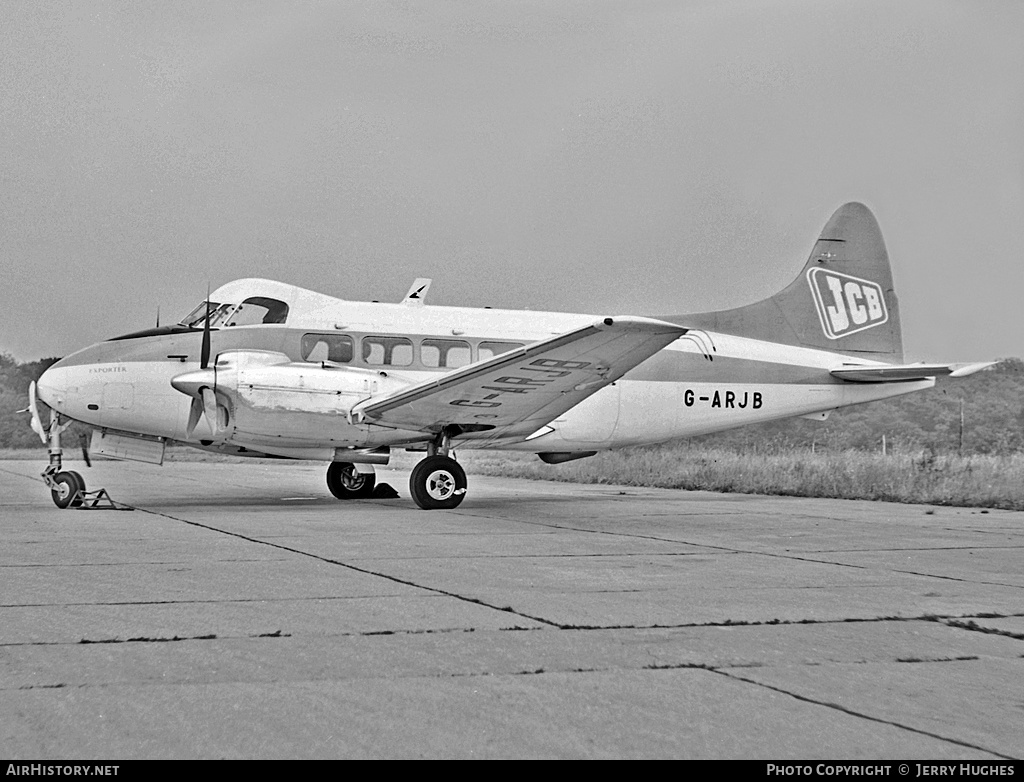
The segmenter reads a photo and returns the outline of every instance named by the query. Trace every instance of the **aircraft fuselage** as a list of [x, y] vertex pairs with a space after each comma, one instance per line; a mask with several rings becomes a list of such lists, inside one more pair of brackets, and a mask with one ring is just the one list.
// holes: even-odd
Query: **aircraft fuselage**
[[[331, 301], [318, 301], [318, 317], [308, 325], [266, 324], [221, 327], [211, 332], [212, 355], [221, 357], [217, 382], [233, 386], [230, 435], [217, 437], [206, 423], [187, 433], [190, 399], [171, 385], [173, 379], [198, 369], [202, 329], [146, 334], [99, 343], [69, 356], [51, 367], [38, 382], [41, 399], [64, 415], [95, 427], [211, 447], [331, 460], [335, 449], [411, 444], [428, 439], [419, 433], [350, 421], [347, 413], [355, 403], [522, 344], [527, 344], [595, 320], [591, 315]], [[782, 345], [756, 339], [692, 330], [537, 432], [497, 438], [485, 432], [464, 434], [459, 447], [503, 448], [543, 453], [599, 450], [697, 435], [758, 422], [816, 413], [930, 387], [933, 379], [894, 384], [850, 384], [828, 374], [842, 357], [828, 351]], [[279, 367], [241, 366], [229, 360], [236, 350], [243, 356], [265, 351], [289, 362]], [[336, 343], [342, 347], [341, 355], [327, 358]], [[510, 381], [507, 393], [524, 393]]]

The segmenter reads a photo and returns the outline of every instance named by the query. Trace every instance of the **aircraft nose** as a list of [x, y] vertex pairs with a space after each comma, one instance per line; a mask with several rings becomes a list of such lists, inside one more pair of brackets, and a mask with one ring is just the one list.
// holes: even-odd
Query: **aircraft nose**
[[45, 404], [61, 413], [66, 400], [68, 384], [68, 368], [61, 366], [61, 362], [57, 362], [45, 371], [36, 382], [37, 395]]

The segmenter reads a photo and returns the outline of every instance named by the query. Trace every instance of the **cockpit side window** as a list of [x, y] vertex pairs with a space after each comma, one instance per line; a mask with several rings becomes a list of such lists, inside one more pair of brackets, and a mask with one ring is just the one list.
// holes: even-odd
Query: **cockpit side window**
[[289, 306], [284, 302], [266, 297], [251, 297], [244, 300], [232, 314], [227, 326], [242, 326], [264, 324], [282, 324], [286, 322]]
[[[191, 328], [203, 328], [207, 315], [207, 302], [203, 301], [188, 315], [179, 324]], [[211, 328], [219, 326], [228, 314], [234, 309], [234, 305], [210, 302], [209, 305]]]
[[[264, 324], [281, 324], [286, 322], [289, 309], [288, 303], [267, 297], [249, 297], [240, 304], [210, 302], [210, 322], [211, 328], [223, 326], [242, 326]], [[207, 311], [207, 302], [203, 301], [179, 323], [190, 328], [203, 328]]]

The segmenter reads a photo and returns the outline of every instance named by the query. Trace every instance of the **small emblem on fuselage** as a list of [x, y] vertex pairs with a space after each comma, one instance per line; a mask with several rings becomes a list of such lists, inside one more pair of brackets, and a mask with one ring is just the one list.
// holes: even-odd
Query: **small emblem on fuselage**
[[806, 274], [824, 333], [830, 339], [838, 339], [888, 322], [888, 314], [882, 287], [875, 282], [820, 268], [812, 268]]

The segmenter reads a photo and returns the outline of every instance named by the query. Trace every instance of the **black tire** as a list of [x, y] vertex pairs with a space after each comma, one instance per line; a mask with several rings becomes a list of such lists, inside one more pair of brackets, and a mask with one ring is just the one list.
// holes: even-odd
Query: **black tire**
[[77, 472], [58, 472], [53, 478], [58, 487], [51, 489], [51, 496], [55, 505], [59, 508], [78, 507], [83, 503], [81, 493], [85, 491], [85, 482]]
[[371, 496], [375, 485], [375, 475], [371, 473], [358, 473], [352, 463], [332, 462], [327, 471], [327, 485], [333, 496], [339, 499], [356, 499], [367, 498]]
[[449, 457], [436, 455], [425, 458], [414, 467], [410, 477], [410, 492], [417, 505], [422, 509], [454, 509], [464, 500], [467, 484], [466, 474], [459, 464]]
[[86, 490], [86, 483], [81, 474], [75, 471], [69, 471], [69, 474], [73, 476], [77, 482], [80, 493], [77, 497], [72, 500], [71, 507], [80, 507], [83, 503]]

